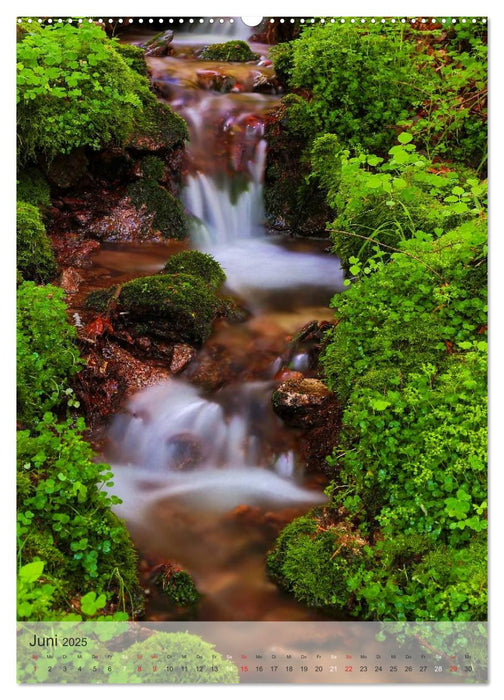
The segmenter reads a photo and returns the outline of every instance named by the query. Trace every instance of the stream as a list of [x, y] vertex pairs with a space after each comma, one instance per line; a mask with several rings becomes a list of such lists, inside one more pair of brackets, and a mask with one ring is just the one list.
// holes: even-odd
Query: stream
[[[193, 47], [232, 38], [219, 35], [217, 25], [210, 34], [202, 34], [209, 28], [175, 35], [173, 56], [147, 59], [159, 94], [188, 122], [190, 136], [186, 156], [183, 202], [191, 218], [191, 247], [213, 254], [223, 267], [227, 277], [225, 292], [242, 300], [251, 313], [249, 319], [238, 324], [217, 323], [211, 338], [188, 368], [178, 377], [146, 389], [131, 398], [110, 424], [103, 455], [111, 464], [115, 475], [113, 491], [124, 501], [116, 510], [125, 519], [141, 556], [180, 563], [192, 576], [203, 597], [193, 620], [318, 620], [327, 618], [278, 590], [265, 576], [265, 556], [283, 525], [325, 499], [321, 476], [306, 473], [297, 448], [298, 433], [286, 427], [271, 409], [271, 397], [290, 337], [308, 321], [333, 319], [328, 303], [332, 295], [343, 288], [343, 274], [338, 260], [322, 251], [327, 242], [289, 239], [268, 234], [264, 226], [263, 179], [267, 147], [264, 137], [264, 119], [282, 96], [251, 91], [258, 72], [270, 77], [273, 69], [267, 65], [207, 62], [194, 59]], [[90, 285], [96, 287], [159, 271], [169, 256], [182, 248], [185, 244], [106, 244], [94, 257]], [[193, 380], [199, 369], [215, 355], [217, 347], [226, 349], [222, 380], [205, 387]], [[240, 89], [223, 93], [201, 87], [203, 70], [234, 75]], [[154, 595], [147, 606], [147, 619], [173, 619], [173, 612]], [[304, 369], [306, 359], [301, 355], [290, 358], [290, 369]], [[252, 44], [251, 49], [266, 57], [268, 46]]]

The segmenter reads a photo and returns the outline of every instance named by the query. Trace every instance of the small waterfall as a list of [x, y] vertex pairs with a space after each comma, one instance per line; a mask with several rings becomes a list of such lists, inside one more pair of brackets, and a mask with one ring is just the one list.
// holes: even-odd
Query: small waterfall
[[[269, 453], [272, 436], [279, 425], [272, 414], [264, 421], [265, 408], [269, 403], [272, 386], [271, 382], [253, 382], [234, 386], [223, 392], [218, 401], [204, 398], [198, 389], [182, 380], [172, 380], [144, 390], [131, 399], [124, 414], [117, 415], [109, 432], [108, 460], [121, 468], [115, 469], [114, 492], [122, 498], [125, 513], [141, 518], [144, 508], [164, 498], [175, 498], [207, 510], [223, 511], [242, 503], [261, 505], [315, 503], [325, 500], [320, 494], [296, 485], [296, 460], [292, 450], [275, 455]], [[273, 470], [256, 466], [262, 462], [273, 464]]]

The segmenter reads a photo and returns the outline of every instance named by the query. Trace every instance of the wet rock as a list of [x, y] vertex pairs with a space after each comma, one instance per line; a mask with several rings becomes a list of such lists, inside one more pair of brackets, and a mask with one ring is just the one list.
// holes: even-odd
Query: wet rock
[[200, 464], [204, 453], [204, 448], [200, 441], [191, 433], [181, 433], [170, 438], [167, 442], [169, 457], [169, 466], [170, 471], [187, 471], [195, 468]]
[[142, 242], [146, 240], [161, 240], [162, 236], [159, 232], [156, 234], [152, 229], [152, 225], [153, 215], [145, 211], [145, 209], [139, 209], [131, 202], [130, 198], [126, 196], [121, 199], [107, 215], [95, 219], [90, 226], [90, 234], [101, 240], [109, 242], [121, 241], [128, 242]]
[[173, 374], [177, 374], [187, 367], [188, 364], [193, 360], [197, 353], [195, 349], [189, 345], [185, 344], [176, 344], [173, 349], [172, 359], [170, 365], [170, 370]]
[[91, 425], [96, 425], [102, 422], [118, 410], [121, 401], [142, 389], [168, 379], [170, 375], [167, 370], [150, 361], [140, 360], [135, 357], [129, 352], [116, 344], [109, 338], [87, 336], [88, 325], [82, 330], [81, 339], [88, 337], [87, 343], [86, 366], [78, 375], [77, 394], [85, 411], [87, 422]]
[[173, 54], [173, 48], [171, 44], [174, 37], [174, 33], [172, 30], [168, 30], [163, 33], [155, 37], [149, 42], [147, 44], [145, 48], [145, 56], [152, 57], [160, 57]]
[[220, 92], [229, 92], [234, 86], [236, 82], [235, 78], [224, 74], [216, 70], [207, 69], [209, 70], [197, 70], [196, 72], [198, 88], [199, 87], [205, 90], [212, 90]]
[[91, 255], [98, 250], [101, 246], [99, 242], [95, 240], [83, 240], [76, 236], [68, 236], [57, 238], [52, 235], [52, 241], [57, 257], [58, 263], [63, 267], [83, 268], [88, 267], [91, 263]]
[[272, 396], [272, 404], [275, 411], [287, 424], [293, 427], [311, 427], [321, 424], [325, 418], [324, 413], [326, 408], [330, 407], [336, 400], [333, 394], [319, 379], [290, 379], [279, 386]]
[[77, 149], [68, 154], [63, 154], [58, 156], [52, 161], [47, 170], [47, 178], [54, 184], [61, 188], [68, 188], [74, 186], [79, 182], [86, 172], [88, 164], [88, 160], [83, 149]]
[[85, 280], [80, 274], [76, 268], [70, 267], [63, 270], [61, 274], [60, 279], [59, 285], [63, 288], [66, 293], [71, 294], [75, 293], [78, 291], [80, 284]]
[[276, 94], [277, 90], [277, 85], [275, 84], [275, 80], [262, 73], [258, 73], [255, 77], [253, 81], [253, 92], [261, 93], [266, 94]]

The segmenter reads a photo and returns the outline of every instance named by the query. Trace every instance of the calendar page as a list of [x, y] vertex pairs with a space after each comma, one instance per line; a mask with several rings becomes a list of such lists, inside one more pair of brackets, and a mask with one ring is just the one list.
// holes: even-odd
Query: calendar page
[[487, 670], [487, 18], [478, 16], [182, 16], [25, 16], [17, 18], [17, 617], [18, 683], [25, 684], [261, 684], [486, 683]]

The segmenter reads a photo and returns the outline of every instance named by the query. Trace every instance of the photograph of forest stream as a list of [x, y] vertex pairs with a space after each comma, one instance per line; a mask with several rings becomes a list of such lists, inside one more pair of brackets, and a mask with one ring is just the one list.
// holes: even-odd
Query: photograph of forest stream
[[17, 620], [22, 621], [293, 621], [485, 622], [487, 617], [487, 24], [480, 18], [437, 20], [266, 19], [251, 28], [238, 18], [108, 19], [20, 18], [17, 23]]

